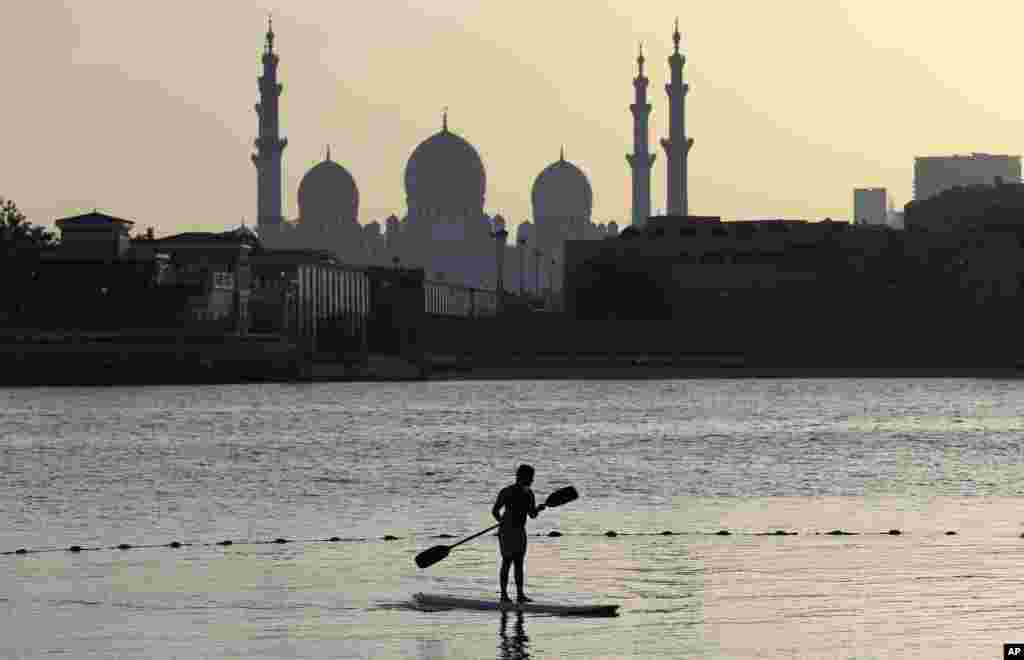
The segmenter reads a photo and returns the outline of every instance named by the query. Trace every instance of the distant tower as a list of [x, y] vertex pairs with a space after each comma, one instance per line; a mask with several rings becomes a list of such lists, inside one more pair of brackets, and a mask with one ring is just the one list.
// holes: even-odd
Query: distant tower
[[661, 140], [667, 159], [667, 215], [688, 216], [687, 171], [688, 155], [694, 140], [686, 137], [685, 124], [685, 97], [689, 90], [689, 85], [683, 82], [683, 67], [685, 63], [685, 57], [679, 53], [680, 36], [677, 18], [673, 37], [675, 48], [674, 52], [668, 59], [671, 69], [671, 83], [665, 87], [670, 103], [670, 128], [669, 137]]
[[259, 79], [260, 102], [254, 106], [259, 119], [259, 134], [255, 141], [256, 153], [251, 156], [258, 173], [258, 199], [257, 226], [264, 237], [280, 228], [283, 221], [281, 192], [282, 188], [282, 153], [288, 141], [279, 136], [279, 98], [284, 87], [277, 82], [277, 68], [279, 59], [273, 50], [274, 35], [271, 23], [268, 19], [265, 48], [262, 58], [263, 74]]
[[638, 75], [633, 81], [635, 92], [635, 102], [629, 106], [634, 118], [634, 153], [625, 155], [632, 171], [632, 225], [636, 227], [643, 225], [650, 215], [651, 198], [650, 187], [650, 174], [656, 155], [649, 153], [648, 130], [648, 122], [651, 106], [647, 101], [648, 78], [644, 74], [643, 68], [645, 60], [641, 43], [638, 59]]

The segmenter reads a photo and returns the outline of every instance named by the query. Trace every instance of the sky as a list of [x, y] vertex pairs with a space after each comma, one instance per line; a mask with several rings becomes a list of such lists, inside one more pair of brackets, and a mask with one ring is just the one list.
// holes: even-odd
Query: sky
[[796, 0], [686, 3], [663, 0], [373, 0], [253, 0], [152, 2], [34, 0], [0, 4], [0, 61], [3, 73], [1, 196], [15, 201], [36, 225], [95, 208], [167, 234], [183, 231], [216, 231], [256, 221], [256, 173], [250, 159], [258, 123], [254, 109], [267, 14], [273, 14], [282, 94], [285, 217], [296, 217], [296, 190], [303, 173], [322, 159], [329, 143], [332, 157], [352, 173], [360, 190], [360, 223], [405, 215], [404, 166], [415, 146], [440, 128], [442, 108], [449, 107], [449, 127], [477, 147], [487, 171], [486, 212], [502, 214], [511, 226], [529, 219], [532, 180], [564, 151], [587, 175], [594, 190], [594, 222], [629, 222], [632, 81], [638, 42], [644, 41], [652, 111], [650, 141], [658, 156], [652, 175], [652, 210], [665, 208], [665, 159], [657, 140], [668, 133], [667, 80], [673, 21], [679, 16], [688, 83], [687, 131], [696, 140], [689, 159], [690, 213], [735, 218], [849, 219], [854, 187], [885, 186], [898, 206], [910, 200], [914, 156], [977, 152], [1024, 153], [1024, 99], [1015, 47], [1024, 18], [1024, 5], [1003, 0], [979, 0], [970, 4], [912, 0]]

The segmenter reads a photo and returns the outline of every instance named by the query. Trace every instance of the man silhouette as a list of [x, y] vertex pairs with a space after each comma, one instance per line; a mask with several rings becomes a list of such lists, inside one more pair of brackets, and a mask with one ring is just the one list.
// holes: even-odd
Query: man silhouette
[[509, 568], [514, 563], [518, 602], [531, 602], [524, 592], [524, 563], [527, 546], [527, 537], [525, 527], [527, 516], [534, 518], [544, 509], [546, 505], [536, 506], [535, 497], [530, 487], [534, 477], [534, 467], [524, 464], [519, 466], [516, 472], [516, 482], [500, 491], [491, 512], [499, 524], [499, 539], [502, 561], [499, 576], [501, 603], [512, 602], [507, 591]]

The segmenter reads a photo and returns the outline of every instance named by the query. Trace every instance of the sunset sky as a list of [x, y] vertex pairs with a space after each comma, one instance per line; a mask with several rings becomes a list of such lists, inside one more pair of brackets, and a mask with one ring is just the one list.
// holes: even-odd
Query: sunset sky
[[559, 148], [588, 175], [594, 190], [594, 221], [629, 223], [631, 182], [624, 155], [632, 149], [630, 111], [637, 42], [644, 41], [652, 105], [650, 140], [659, 155], [653, 172], [652, 209], [665, 207], [665, 159], [657, 140], [668, 131], [667, 77], [673, 19], [679, 16], [691, 90], [687, 110], [688, 133], [697, 141], [690, 156], [690, 212], [733, 219], [850, 217], [854, 186], [886, 186], [900, 207], [911, 195], [913, 156], [976, 152], [1024, 153], [1024, 97], [1016, 51], [1024, 5], [993, 0], [962, 4], [904, 0], [785, 0], [769, 3], [568, 0], [546, 1], [451, 0], [139, 2], [34, 0], [0, 5], [3, 106], [0, 196], [12, 199], [38, 224], [96, 208], [163, 233], [220, 229], [256, 220], [256, 172], [249, 158], [256, 129], [257, 79], [268, 11], [273, 14], [282, 83], [282, 133], [290, 142], [284, 154], [285, 217], [296, 216], [295, 193], [302, 175], [331, 145], [332, 157], [352, 173], [360, 190], [360, 223], [405, 215], [404, 166], [415, 146], [440, 128], [442, 107], [449, 106], [449, 127], [477, 147], [487, 170], [486, 212], [503, 214], [513, 226], [530, 217], [530, 189], [537, 174], [558, 157]]

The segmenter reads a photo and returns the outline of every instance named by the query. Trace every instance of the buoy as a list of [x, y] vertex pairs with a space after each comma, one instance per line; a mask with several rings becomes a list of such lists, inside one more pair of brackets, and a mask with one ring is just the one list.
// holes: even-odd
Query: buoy
[[561, 532], [556, 530], [552, 530], [546, 535], [549, 537], [555, 538], [563, 536]]
[[618, 533], [614, 530], [610, 530], [605, 533], [606, 538], [607, 537], [617, 537]]

